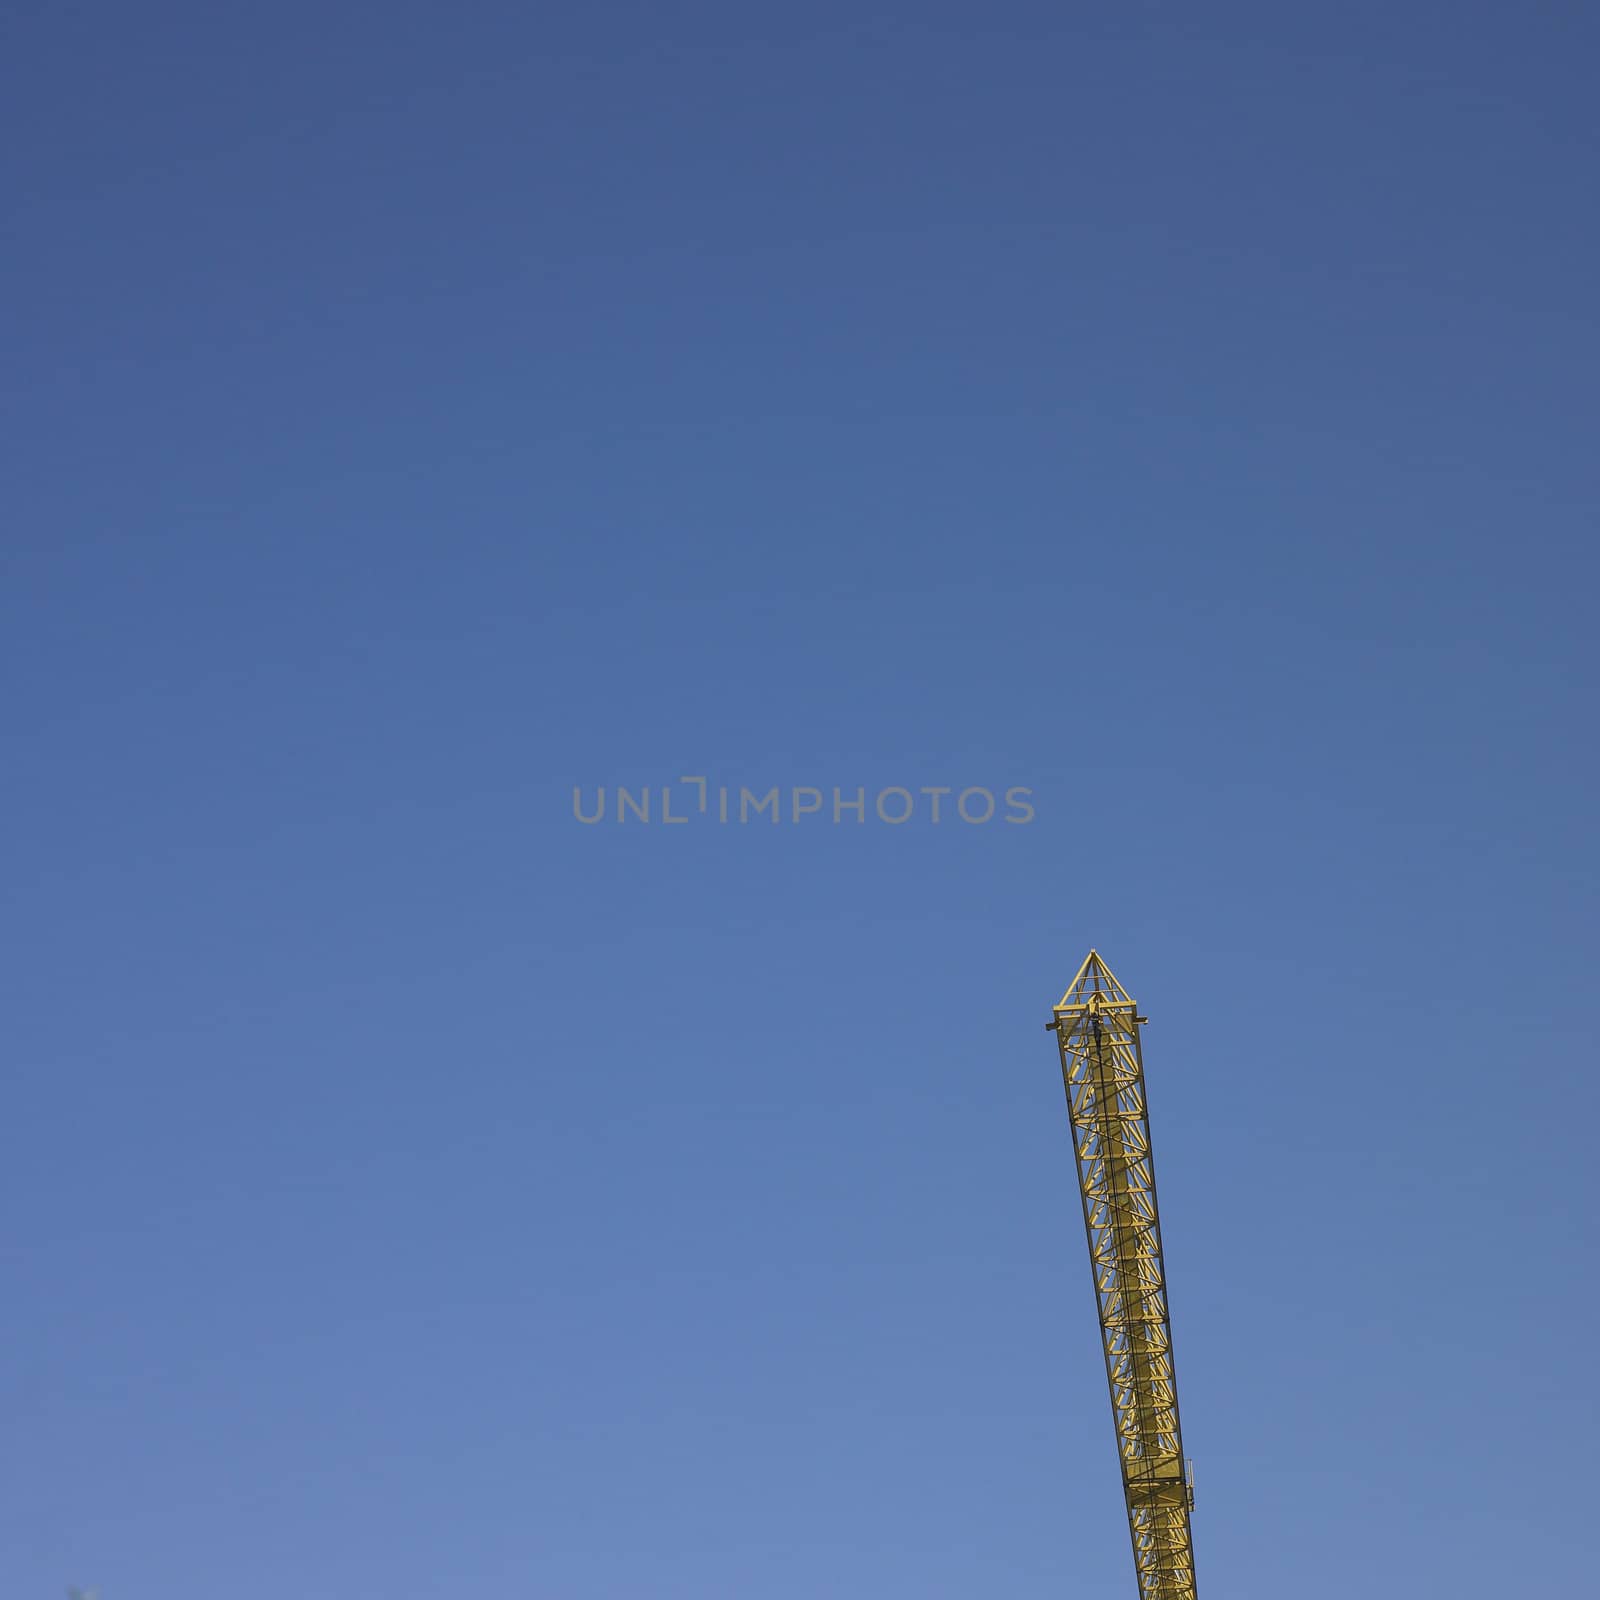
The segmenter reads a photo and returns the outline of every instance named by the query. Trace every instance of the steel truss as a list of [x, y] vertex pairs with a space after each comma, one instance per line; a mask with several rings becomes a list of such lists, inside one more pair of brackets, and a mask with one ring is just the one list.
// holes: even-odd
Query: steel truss
[[1192, 1474], [1183, 1452], [1140, 1038], [1144, 1016], [1093, 949], [1046, 1025], [1056, 1034], [1075, 1145], [1077, 1169], [1134, 1556], [1141, 1600], [1194, 1600], [1196, 1593], [1190, 1515], [1193, 1504]]

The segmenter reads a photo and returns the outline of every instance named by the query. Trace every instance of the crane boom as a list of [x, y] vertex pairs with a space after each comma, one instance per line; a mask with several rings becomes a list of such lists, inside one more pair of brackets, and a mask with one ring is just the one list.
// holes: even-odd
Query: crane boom
[[1076, 1163], [1140, 1600], [1194, 1600], [1196, 1592], [1190, 1516], [1193, 1504], [1192, 1476], [1183, 1452], [1140, 1037], [1144, 1016], [1096, 952], [1092, 949], [1046, 1025], [1056, 1034], [1075, 1147]]

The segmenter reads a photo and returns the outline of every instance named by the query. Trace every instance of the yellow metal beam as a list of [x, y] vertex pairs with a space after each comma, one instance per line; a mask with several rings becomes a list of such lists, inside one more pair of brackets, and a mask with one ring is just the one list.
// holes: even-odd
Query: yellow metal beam
[[1144, 1017], [1095, 950], [1091, 950], [1047, 1024], [1057, 1038], [1069, 1112], [1104, 1355], [1141, 1600], [1194, 1600], [1196, 1593], [1190, 1515], [1193, 1505], [1192, 1474], [1183, 1452], [1140, 1038]]

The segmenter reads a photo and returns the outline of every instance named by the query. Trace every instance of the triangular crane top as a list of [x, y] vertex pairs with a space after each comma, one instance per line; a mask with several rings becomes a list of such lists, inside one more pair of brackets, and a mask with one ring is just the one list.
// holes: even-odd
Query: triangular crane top
[[1093, 1009], [1109, 1004], [1120, 1005], [1132, 1005], [1133, 1001], [1095, 949], [1091, 949], [1062, 998], [1054, 1008], [1058, 1011], [1071, 1007], [1076, 1008], [1090, 1005], [1098, 997]]

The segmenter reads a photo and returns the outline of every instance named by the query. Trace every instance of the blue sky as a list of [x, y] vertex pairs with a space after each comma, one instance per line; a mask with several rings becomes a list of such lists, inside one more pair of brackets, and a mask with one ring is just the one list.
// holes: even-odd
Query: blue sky
[[[1127, 1596], [1133, 1585], [1048, 1009], [1093, 943], [1142, 1003], [1202, 1590], [1254, 1597], [1577, 1592], [1592, 1567], [1593, 1063], [1595, 416], [1594, 16], [1578, 5], [848, 6], [22, 4], [5, 49], [9, 487], [0, 604], [8, 699], [6, 1091], [0, 1150], [7, 1248], [0, 1589], [19, 1600], [94, 1584], [104, 1600], [553, 1598]], [[578, 824], [572, 787], [670, 785], [687, 773], [740, 787], [1030, 787], [1032, 823]]]

